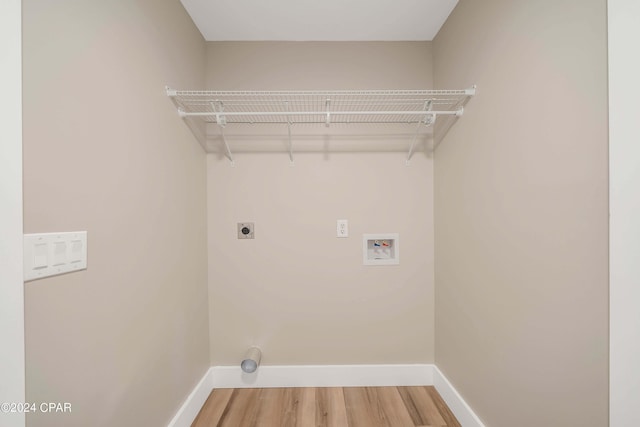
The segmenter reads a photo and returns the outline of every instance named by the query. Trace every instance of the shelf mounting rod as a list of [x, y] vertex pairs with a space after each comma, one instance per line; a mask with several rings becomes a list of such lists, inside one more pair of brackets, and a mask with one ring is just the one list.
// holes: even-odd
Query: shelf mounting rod
[[[284, 116], [288, 115], [295, 116], [315, 116], [319, 115], [328, 116], [359, 115], [374, 115], [378, 116], [389, 115], [409, 115], [413, 116], [436, 115], [454, 115], [458, 116], [462, 115], [463, 111], [460, 109], [454, 111], [446, 110], [438, 110], [426, 112], [424, 110], [414, 111], [399, 110], [397, 111], [386, 111], [382, 110], [374, 111], [336, 111], [332, 112], [320, 111], [291, 111], [287, 112], [279, 111], [244, 111], [238, 112], [234, 111], [230, 111], [222, 113], [213, 112], [185, 112], [184, 116], [215, 116], [218, 114], [222, 117], [265, 116]], [[322, 123], [321, 121], [315, 122], [312, 123]]]
[[[416, 128], [409, 150], [406, 161], [407, 166], [409, 165], [417, 139], [419, 132], [421, 126], [423, 122], [419, 122]], [[425, 114], [424, 123], [427, 126], [432, 125], [435, 121], [436, 115], [433, 113]], [[427, 100], [424, 105], [424, 111], [431, 111], [432, 107], [432, 100]]]
[[220, 128], [223, 141], [227, 152], [227, 156], [231, 163], [231, 166], [235, 166], [235, 164], [233, 156], [227, 141], [226, 138], [224, 131], [224, 127], [221, 126]]
[[231, 167], [235, 165], [234, 159], [225, 135], [224, 130], [226, 123], [226, 119], [222, 113], [224, 108], [222, 101], [218, 100], [210, 104], [215, 114], [217, 124], [219, 125], [223, 142], [227, 153], [227, 156], [231, 163]]
[[[290, 162], [292, 166], [294, 164], [293, 153], [293, 148], [291, 134], [291, 122], [290, 117], [291, 116], [287, 115], [287, 124], [288, 132], [289, 152]], [[288, 101], [285, 101], [285, 107], [287, 112], [289, 112], [289, 105]]]
[[415, 144], [416, 143], [420, 128], [422, 124], [423, 123], [418, 123], [418, 124], [415, 131], [409, 151], [407, 157], [406, 161], [406, 165], [409, 166], [411, 158], [412, 157]]

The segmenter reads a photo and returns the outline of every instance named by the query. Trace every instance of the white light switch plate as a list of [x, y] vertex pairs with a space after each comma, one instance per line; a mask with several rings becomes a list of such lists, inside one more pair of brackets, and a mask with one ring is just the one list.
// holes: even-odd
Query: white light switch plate
[[24, 234], [24, 280], [28, 281], [51, 276], [86, 269], [87, 267], [87, 231], [73, 232], [29, 234]]

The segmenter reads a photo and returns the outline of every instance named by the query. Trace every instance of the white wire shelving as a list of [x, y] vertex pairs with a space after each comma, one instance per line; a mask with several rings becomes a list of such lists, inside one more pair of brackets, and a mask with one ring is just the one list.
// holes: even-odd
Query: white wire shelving
[[299, 124], [315, 124], [329, 127], [333, 124], [397, 124], [406, 125], [413, 136], [411, 144], [408, 148], [407, 162], [411, 159], [418, 135], [422, 127], [433, 127], [438, 119], [447, 121], [439, 138], [443, 137], [456, 120], [463, 114], [465, 105], [475, 93], [475, 87], [459, 90], [385, 90], [351, 91], [202, 91], [165, 89], [177, 108], [179, 115], [184, 119], [194, 118], [219, 126], [227, 156], [233, 164], [234, 158], [224, 132], [226, 126], [235, 126], [259, 124], [280, 124], [286, 127], [290, 160], [293, 162], [293, 150], [292, 127]]

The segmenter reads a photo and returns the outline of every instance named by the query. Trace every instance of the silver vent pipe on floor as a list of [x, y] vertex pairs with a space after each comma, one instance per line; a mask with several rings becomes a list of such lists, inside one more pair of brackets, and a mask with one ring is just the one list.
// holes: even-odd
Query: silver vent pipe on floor
[[241, 368], [243, 372], [248, 373], [252, 373], [256, 371], [260, 363], [261, 357], [261, 350], [256, 347], [252, 347], [247, 350], [241, 364]]

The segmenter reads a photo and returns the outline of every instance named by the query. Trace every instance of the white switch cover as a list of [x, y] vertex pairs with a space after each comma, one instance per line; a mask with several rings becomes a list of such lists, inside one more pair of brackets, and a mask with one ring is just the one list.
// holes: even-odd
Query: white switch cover
[[53, 244], [53, 252], [54, 250], [53, 259], [53, 266], [56, 267], [67, 263], [67, 245], [65, 241], [54, 241]]
[[348, 220], [337, 220], [337, 237], [340, 238], [344, 238], [348, 237]]
[[71, 240], [71, 249], [69, 259], [69, 263], [76, 263], [83, 262], [83, 258], [86, 264], [86, 240], [75, 239], [77, 240]]
[[33, 269], [40, 269], [48, 267], [48, 248], [46, 243], [35, 243], [33, 247]]
[[87, 231], [77, 232], [28, 234], [24, 234], [24, 280], [28, 281], [51, 276], [86, 269], [87, 267]]

